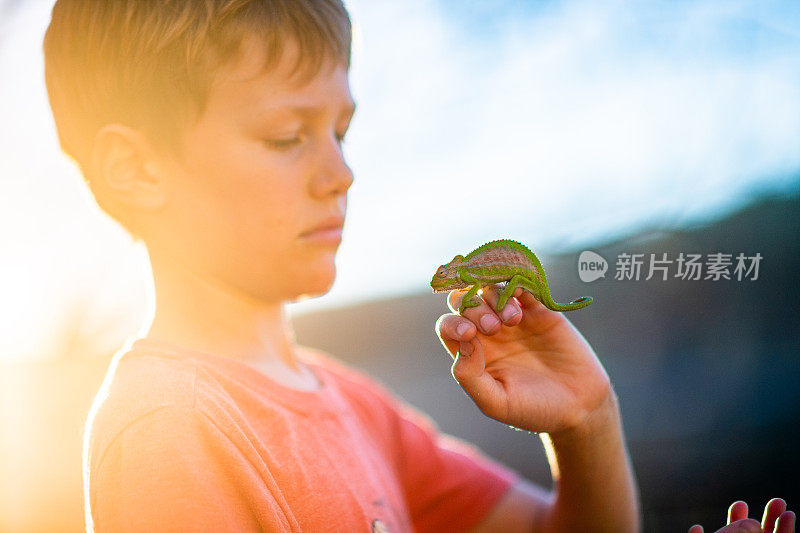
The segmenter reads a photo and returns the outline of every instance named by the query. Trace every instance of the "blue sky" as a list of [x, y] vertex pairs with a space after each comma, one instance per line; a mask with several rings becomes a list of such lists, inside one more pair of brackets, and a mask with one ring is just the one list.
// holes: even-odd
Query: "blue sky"
[[[684, 1], [666, 2], [349, 0], [355, 35], [351, 87], [359, 106], [344, 150], [355, 173], [335, 287], [328, 295], [292, 306], [297, 311], [396, 294], [425, 291], [435, 266], [488, 240], [505, 236], [526, 242], [542, 255], [584, 247], [655, 224], [667, 227], [717, 217], [745, 202], [756, 192], [800, 187], [800, 4], [791, 2]], [[91, 301], [83, 329], [106, 329], [111, 346], [141, 322], [142, 285], [149, 283], [145, 256], [95, 207], [76, 170], [59, 151], [42, 81], [41, 41], [53, 2], [31, 0], [0, 24], [0, 221], [6, 230], [0, 236], [4, 257], [0, 272], [5, 311], [0, 314], [2, 353], [21, 354], [40, 351], [43, 334], [77, 301]]]

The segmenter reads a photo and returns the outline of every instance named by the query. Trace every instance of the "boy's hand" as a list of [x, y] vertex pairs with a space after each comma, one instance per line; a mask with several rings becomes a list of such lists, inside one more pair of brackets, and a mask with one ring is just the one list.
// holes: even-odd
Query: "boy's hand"
[[[495, 310], [499, 286], [491, 284], [482, 290], [483, 301], [479, 306], [466, 309], [463, 316], [453, 313], [441, 316], [436, 325], [436, 331], [446, 349], [455, 359], [451, 373], [484, 414], [501, 422], [529, 431], [549, 433], [552, 437], [594, 427], [616, 413], [616, 404], [608, 375], [587, 342], [563, 314], [548, 310], [528, 292], [518, 288], [499, 317]], [[448, 297], [448, 305], [454, 312], [459, 306], [465, 291], [451, 291]]]
[[[791, 511], [787, 511], [785, 501], [779, 498], [772, 498], [765, 507], [761, 523], [747, 517], [748, 509], [746, 502], [742, 501], [736, 501], [729, 507], [727, 525], [714, 533], [795, 533], [795, 514]], [[689, 533], [703, 533], [703, 526], [695, 525], [689, 529]]]

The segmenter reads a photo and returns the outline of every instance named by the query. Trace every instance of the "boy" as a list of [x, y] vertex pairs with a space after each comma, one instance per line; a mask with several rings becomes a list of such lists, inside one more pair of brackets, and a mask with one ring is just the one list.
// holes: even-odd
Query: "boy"
[[[79, 164], [100, 207], [147, 246], [154, 277], [155, 313], [147, 335], [117, 353], [86, 423], [84, 473], [87, 530], [106, 531], [635, 531], [638, 527], [637, 499], [615, 396], [606, 373], [583, 338], [561, 314], [548, 311], [526, 293], [516, 295], [501, 318], [494, 312], [495, 290], [485, 290], [482, 306], [442, 317], [435, 327], [449, 353], [458, 355], [451, 372], [486, 415], [519, 428], [542, 432], [557, 484], [552, 496], [461, 441], [439, 434], [430, 420], [391, 396], [384, 387], [330, 357], [296, 345], [283, 313], [284, 301], [326, 292], [334, 280], [334, 258], [341, 236], [347, 191], [353, 178], [340, 149], [354, 110], [347, 77], [350, 60], [350, 20], [340, 0], [289, 0], [123, 1], [57, 0], [44, 43], [47, 88], [63, 150]], [[449, 304], [457, 307], [461, 293], [453, 292]]]

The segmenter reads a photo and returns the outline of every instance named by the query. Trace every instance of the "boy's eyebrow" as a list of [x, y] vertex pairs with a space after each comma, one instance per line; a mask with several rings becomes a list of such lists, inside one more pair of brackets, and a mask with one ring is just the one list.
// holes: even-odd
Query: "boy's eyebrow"
[[[270, 109], [267, 111], [285, 110], [304, 117], [318, 115], [324, 112], [324, 106], [306, 105], [288, 105]], [[354, 101], [350, 101], [345, 109], [346, 116], [351, 119], [355, 112], [357, 105]]]

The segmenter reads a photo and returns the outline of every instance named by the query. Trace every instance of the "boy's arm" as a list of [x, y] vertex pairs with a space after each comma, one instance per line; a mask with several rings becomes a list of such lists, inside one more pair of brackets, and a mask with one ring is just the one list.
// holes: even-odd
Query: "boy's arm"
[[493, 508], [487, 516], [473, 529], [471, 533], [497, 533], [501, 532], [516, 533], [526, 533], [537, 531], [537, 526], [546, 512], [549, 504], [549, 493], [542, 488], [524, 479], [520, 479], [502, 498]]
[[541, 434], [554, 479], [554, 489], [552, 493], [525, 480], [520, 480], [498, 503], [482, 522], [474, 529], [474, 533], [505, 532], [596, 531], [638, 531], [637, 494], [625, 446], [616, 398], [612, 390], [604, 417], [599, 417], [580, 431], [552, 438], [547, 434]]
[[[590, 346], [564, 315], [547, 309], [529, 293], [518, 289], [500, 316], [495, 312], [498, 296], [496, 287], [490, 286], [483, 291], [483, 301], [479, 306], [467, 309], [462, 316], [451, 314], [441, 316], [436, 328], [445, 347], [455, 359], [451, 373], [484, 414], [511, 426], [542, 434], [552, 471], [555, 489], [551, 497], [544, 497], [529, 485], [523, 485], [510, 492], [486, 518], [485, 526], [493, 530], [494, 524], [507, 519], [502, 513], [514, 515], [513, 524], [496, 530], [533, 531], [573, 531], [578, 530], [632, 532], [639, 530], [639, 506], [636, 485], [624, 441], [618, 403], [609, 378]], [[461, 293], [454, 291], [447, 300], [452, 310], [459, 309]], [[485, 321], [493, 318], [494, 325]]]

